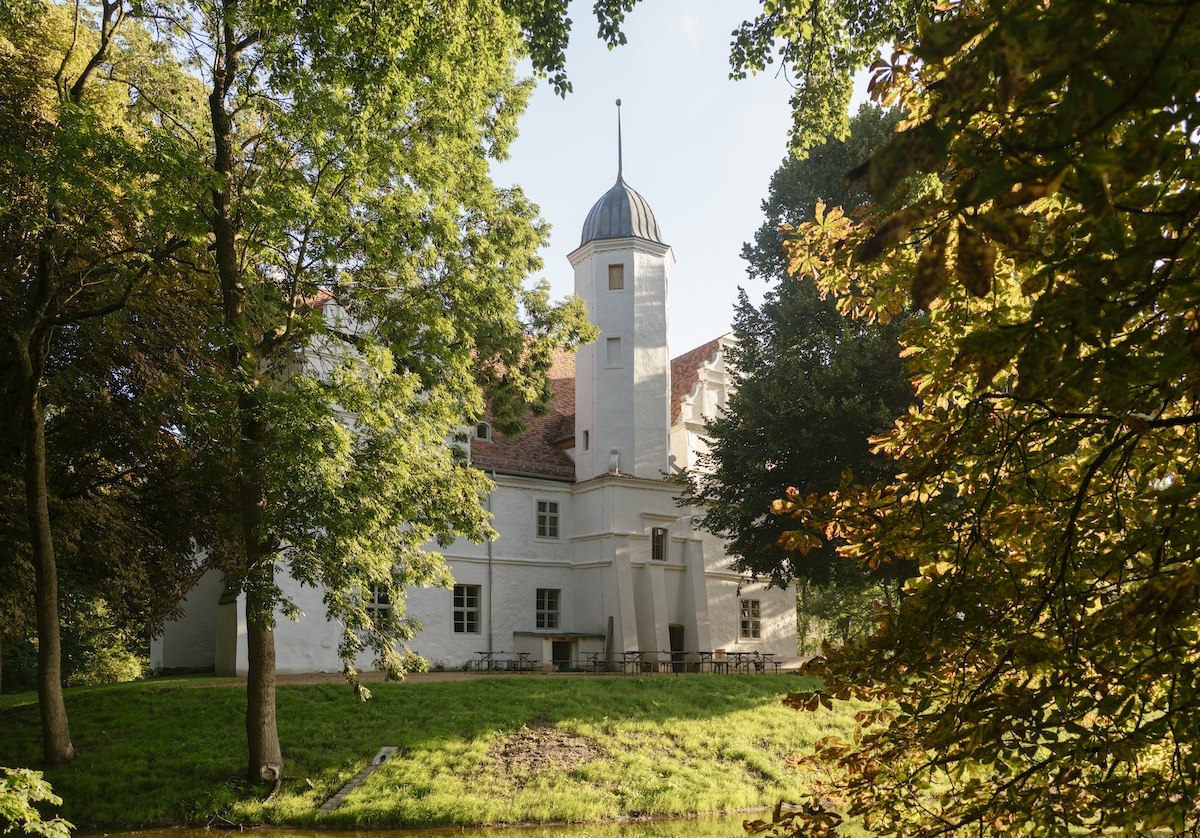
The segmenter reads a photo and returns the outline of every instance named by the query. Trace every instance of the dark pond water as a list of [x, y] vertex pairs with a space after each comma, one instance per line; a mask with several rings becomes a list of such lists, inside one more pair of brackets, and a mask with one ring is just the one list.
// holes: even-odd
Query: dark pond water
[[682, 820], [661, 820], [619, 824], [575, 825], [547, 827], [513, 827], [501, 829], [449, 828], [422, 830], [331, 831], [317, 830], [261, 829], [238, 831], [179, 829], [125, 833], [105, 833], [111, 838], [434, 838], [438, 836], [456, 836], [460, 838], [740, 838], [746, 834], [742, 828], [743, 819], [754, 816], [735, 815], [719, 817]]

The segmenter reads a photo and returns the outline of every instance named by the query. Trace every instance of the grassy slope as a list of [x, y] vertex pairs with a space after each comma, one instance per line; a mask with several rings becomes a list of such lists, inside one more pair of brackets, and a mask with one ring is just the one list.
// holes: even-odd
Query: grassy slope
[[[735, 810], [802, 798], [802, 778], [784, 763], [788, 756], [809, 751], [817, 738], [850, 728], [850, 712], [801, 714], [780, 705], [782, 693], [803, 686], [798, 678], [753, 676], [555, 677], [523, 676], [448, 682], [372, 685], [373, 700], [360, 704], [346, 685], [282, 686], [277, 697], [287, 779], [273, 803], [263, 806], [238, 779], [244, 760], [243, 689], [209, 684], [205, 679], [161, 679], [131, 684], [67, 690], [67, 705], [78, 758], [70, 765], [49, 770], [47, 776], [64, 800], [64, 816], [80, 825], [133, 827], [207, 822], [217, 815], [236, 821], [336, 827], [602, 820], [640, 814], [676, 815]], [[520, 741], [523, 729], [548, 726], [598, 743], [598, 758], [570, 770], [554, 765], [505, 771], [494, 757], [506, 740]], [[37, 767], [41, 752], [37, 706], [29, 695], [0, 702], [0, 765]], [[398, 754], [332, 814], [318, 815], [315, 808], [364, 767], [381, 745], [399, 746]]]

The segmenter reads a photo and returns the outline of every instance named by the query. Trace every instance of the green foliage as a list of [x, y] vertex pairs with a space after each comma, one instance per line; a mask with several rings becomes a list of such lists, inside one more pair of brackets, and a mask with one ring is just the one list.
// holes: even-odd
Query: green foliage
[[[415, 628], [400, 616], [405, 586], [448, 584], [441, 558], [421, 546], [489, 534], [482, 499], [490, 484], [446, 443], [457, 427], [482, 417], [488, 400], [496, 427], [516, 431], [525, 412], [544, 408], [551, 392], [546, 377], [554, 346], [573, 345], [591, 334], [579, 303], [551, 304], [544, 287], [524, 288], [523, 281], [536, 267], [546, 229], [520, 191], [499, 189], [490, 181], [489, 158], [503, 157], [531, 86], [514, 78], [522, 24], [498, 2], [443, 1], [417, 15], [404, 3], [340, 2], [224, 9], [190, 40], [177, 42], [215, 103], [210, 142], [223, 151], [212, 159], [213, 202], [204, 219], [212, 233], [223, 317], [219, 340], [229, 367], [210, 386], [211, 417], [192, 432], [219, 440], [232, 490], [219, 509], [219, 533], [211, 557], [231, 587], [251, 592], [250, 621], [266, 627], [277, 610], [291, 611], [273, 577], [276, 563], [298, 580], [324, 588], [327, 616], [345, 626], [341, 650], [348, 664], [364, 646], [375, 649], [378, 664], [398, 674], [413, 660], [397, 647]], [[389, 621], [373, 623], [365, 602], [371, 585], [386, 590], [394, 607]], [[164, 2], [157, 9], [182, 28], [200, 13], [196, 3]], [[221, 55], [214, 70], [205, 55]]]
[[815, 147], [825, 145], [830, 138], [845, 139], [850, 133], [849, 106], [855, 73], [877, 61], [878, 50], [888, 43], [911, 42], [923, 17], [934, 10], [935, 0], [763, 0], [761, 13], [735, 29], [731, 46], [732, 77], [743, 78], [749, 73], [761, 71], [778, 59], [783, 70], [793, 77], [793, 125], [791, 132], [792, 149], [802, 156]]
[[0, 779], [0, 824], [4, 827], [3, 834], [14, 833], [30, 836], [39, 835], [45, 838], [68, 838], [73, 825], [59, 817], [45, 820], [35, 804], [43, 803], [58, 806], [62, 804], [61, 798], [54, 794], [49, 783], [44, 780], [41, 772], [26, 769], [2, 767], [0, 771], [3, 775]]
[[[373, 700], [357, 703], [344, 683], [279, 687], [280, 736], [291, 767], [278, 794], [271, 801], [233, 775], [243, 745], [239, 737], [213, 734], [238, 728], [246, 697], [237, 682], [208, 678], [152, 679], [141, 683], [68, 690], [68, 702], [80, 756], [71, 764], [47, 773], [65, 800], [63, 815], [90, 828], [204, 824], [217, 817], [238, 823], [338, 828], [595, 820], [639, 815], [678, 815], [768, 806], [800, 794], [808, 778], [786, 764], [794, 754], [810, 752], [818, 738], [850, 732], [854, 707], [800, 719], [779, 701], [786, 690], [813, 686], [813, 681], [792, 676], [690, 676], [501, 676], [437, 682], [372, 683]], [[25, 702], [0, 709], [0, 759], [19, 766], [37, 759], [36, 706], [28, 695]], [[395, 755], [333, 813], [318, 813], [316, 808], [366, 766], [382, 744], [399, 747]], [[583, 748], [589, 760], [566, 766], [560, 741]], [[527, 761], [503, 758], [508, 743], [515, 743]]]
[[801, 529], [834, 527], [849, 540], [843, 553], [869, 563], [916, 561], [921, 568], [877, 635], [830, 660], [830, 686], [884, 699], [889, 713], [864, 717], [865, 734], [821, 749], [835, 780], [816, 793], [840, 796], [872, 829], [915, 836], [964, 829], [1022, 834], [1195, 832], [1198, 796], [1200, 598], [1196, 596], [1200, 490], [1200, 333], [1196, 194], [1200, 23], [1189, 4], [1148, 6], [1114, 2], [999, 0], [946, 5], [879, 77], [878, 91], [907, 105], [908, 123], [862, 172], [872, 190], [882, 195], [912, 171], [934, 174], [937, 186], [905, 197], [895, 212], [860, 221], [830, 210], [802, 227], [790, 250], [795, 265], [852, 308], [886, 317], [911, 305], [922, 310], [903, 337], [922, 403], [881, 442], [903, 471], [896, 480], [798, 504], [792, 523]]
[[870, 483], [893, 472], [890, 462], [870, 452], [869, 437], [887, 429], [912, 400], [912, 391], [899, 358], [898, 325], [866, 325], [840, 314], [832, 300], [821, 299], [812, 283], [789, 280], [781, 245], [788, 226], [812, 218], [816, 202], [825, 197], [852, 205], [864, 200], [863, 192], [845, 187], [843, 176], [885, 141], [898, 117], [866, 106], [855, 119], [850, 142], [832, 141], [814, 150], [806, 160], [786, 159], [774, 176], [764, 209], [768, 217], [745, 252], [752, 276], [781, 283], [766, 293], [762, 307], [752, 307], [743, 291], [735, 314], [734, 331], [737, 342], [727, 357], [739, 380], [725, 413], [709, 424], [709, 451], [693, 477], [689, 502], [703, 505], [702, 527], [726, 538], [738, 569], [783, 583], [796, 579], [820, 586], [836, 585], [847, 608], [854, 599], [878, 596], [870, 575], [838, 556], [829, 540], [790, 540], [788, 520], [771, 516], [772, 503], [789, 491], [803, 495], [835, 490], [848, 471], [857, 480]]
[[[145, 33], [127, 21], [120, 4], [103, 4], [95, 15], [80, 5], [8, 4], [0, 18], [0, 295], [6, 303], [0, 313], [0, 426], [6, 434], [0, 457], [0, 576], [6, 584], [0, 603], [0, 633], [21, 635], [35, 618], [38, 624], [38, 669], [48, 763], [71, 759], [72, 749], [61, 695], [60, 578], [77, 603], [106, 601], [126, 626], [159, 624], [170, 611], [191, 570], [196, 500], [174, 484], [190, 455], [172, 426], [179, 381], [163, 386], [172, 370], [199, 368], [194, 353], [204, 320], [194, 305], [206, 282], [192, 267], [195, 226], [190, 223], [187, 183], [199, 172], [197, 156], [171, 125], [145, 103], [182, 79], [174, 60], [147, 48]], [[158, 305], [170, 313], [162, 323], [146, 315]], [[110, 315], [123, 311], [129, 319], [117, 326]]]
[[[146, 643], [144, 633], [128, 625], [108, 608], [104, 600], [96, 598], [78, 601], [79, 591], [68, 591], [65, 598], [61, 629], [62, 675], [64, 682], [71, 686], [115, 683], [134, 680], [143, 677], [147, 671]], [[15, 633], [5, 637], [3, 652], [3, 691], [10, 693], [33, 689], [36, 684], [37, 652], [37, 636], [29, 626], [27, 636]]]

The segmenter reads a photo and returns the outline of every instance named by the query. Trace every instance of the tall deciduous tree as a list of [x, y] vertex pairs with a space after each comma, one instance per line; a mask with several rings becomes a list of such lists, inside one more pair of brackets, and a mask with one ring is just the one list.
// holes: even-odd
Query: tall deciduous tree
[[[411, 659], [396, 649], [415, 629], [402, 615], [403, 587], [447, 582], [444, 564], [425, 544], [487, 534], [484, 475], [458, 460], [447, 440], [456, 427], [479, 416], [490, 394], [498, 426], [516, 429], [524, 412], [546, 402], [552, 346], [577, 343], [589, 330], [578, 304], [551, 305], [544, 288], [523, 289], [545, 231], [520, 191], [499, 190], [489, 180], [488, 160], [504, 154], [531, 86], [513, 79], [524, 30], [541, 65], [558, 61], [567, 27], [552, 5], [491, 0], [441, 0], [418, 9], [401, 2], [165, 2], [145, 6], [207, 88], [208, 134], [195, 138], [210, 160], [209, 198], [199, 210], [208, 230], [222, 313], [220, 347], [227, 375], [214, 386], [212, 423], [205, 432], [225, 441], [228, 496], [212, 560], [231, 589], [245, 594], [248, 645], [247, 768], [252, 781], [278, 781], [284, 768], [275, 714], [274, 620], [295, 607], [283, 598], [276, 575], [282, 567], [296, 580], [324, 588], [327, 615], [345, 627], [341, 649], [351, 679], [353, 657], [369, 645], [388, 672], [401, 674]], [[371, 586], [388, 592], [394, 609], [387, 620], [375, 620], [368, 607]]]
[[791, 101], [794, 115], [791, 137], [793, 149], [801, 156], [831, 139], [845, 139], [850, 133], [850, 104], [855, 73], [877, 59], [879, 49], [889, 43], [909, 43], [915, 35], [920, 20], [937, 6], [936, 0], [763, 0], [760, 14], [735, 29], [730, 52], [734, 78], [743, 78], [749, 73], [762, 71], [777, 59], [796, 87]]
[[[33, 573], [38, 642], [38, 684], [46, 763], [69, 761], [74, 756], [62, 694], [58, 570], [48, 477], [47, 414], [58, 409], [47, 396], [54, 391], [53, 376], [70, 367], [78, 375], [91, 357], [93, 375], [106, 367], [87, 347], [100, 319], [124, 308], [151, 278], [175, 271], [174, 262], [189, 244], [177, 182], [188, 178], [187, 155], [129, 94], [129, 83], [114, 78], [114, 67], [149, 80], [162, 78], [164, 65], [127, 26], [119, 6], [105, 4], [93, 21], [75, 9], [27, 3], [7, 5], [0, 19], [0, 149], [4, 204], [0, 212], [0, 286], [5, 303], [0, 316], [0, 335], [6, 344], [1, 385], [13, 398], [3, 407], [5, 426], [19, 429], [19, 452], [9, 450], [21, 464], [25, 533]], [[132, 465], [127, 456], [108, 464], [117, 470]], [[117, 387], [140, 389], [133, 375]], [[94, 464], [78, 463], [81, 474], [91, 471]]]
[[[944, 6], [875, 78], [876, 91], [905, 101], [909, 122], [862, 173], [873, 191], [883, 194], [909, 171], [931, 172], [937, 180], [888, 216], [857, 224], [830, 209], [802, 228], [791, 249], [796, 266], [853, 307], [886, 316], [911, 304], [925, 313], [908, 328], [906, 354], [917, 375], [922, 409], [899, 422], [883, 444], [904, 470], [896, 481], [789, 508], [797, 532], [837, 532], [849, 540], [848, 554], [870, 562], [919, 561], [922, 569], [874, 638], [833, 659], [826, 673], [830, 693], [859, 691], [883, 701], [854, 742], [825, 742], [820, 754], [838, 778], [832, 790], [873, 829], [931, 835], [963, 829], [1023, 834], [1195, 832], [1200, 791], [1200, 679], [1197, 557], [1200, 553], [1200, 285], [1197, 268], [1200, 15], [1190, 3], [1141, 4], [1103, 0], [990, 0]], [[836, 818], [813, 811], [805, 833], [832, 826]], [[829, 697], [809, 694], [794, 701], [815, 708]]]
[[864, 190], [846, 187], [843, 177], [885, 141], [898, 117], [868, 106], [857, 114], [848, 143], [835, 140], [812, 150], [806, 160], [786, 159], [772, 179], [769, 195], [763, 206], [767, 218], [743, 253], [752, 277], [780, 284], [768, 291], [761, 307], [754, 307], [742, 292], [733, 325], [737, 343], [728, 354], [739, 383], [725, 413], [709, 425], [710, 451], [693, 477], [691, 501], [704, 505], [703, 526], [727, 538], [739, 568], [783, 583], [797, 578], [827, 584], [844, 564], [826, 545], [785, 545], [779, 538], [789, 527], [770, 515], [771, 503], [792, 486], [804, 493], [835, 490], [845, 470], [853, 471], [855, 478], [869, 483], [890, 472], [888, 461], [870, 454], [868, 437], [886, 429], [913, 399], [899, 356], [896, 326], [865, 325], [839, 313], [833, 301], [821, 299], [811, 281], [789, 281], [783, 246], [786, 230], [811, 218], [816, 202], [825, 198], [852, 208], [865, 198]]
[[800, 619], [824, 621], [840, 628], [842, 637], [871, 624], [857, 615], [871, 613], [866, 600], [894, 595], [895, 567], [873, 572], [836, 554], [832, 541], [789, 539], [787, 522], [771, 514], [772, 504], [789, 489], [805, 494], [836, 490], [846, 470], [858, 481], [870, 483], [892, 473], [891, 462], [870, 452], [869, 437], [887, 429], [912, 401], [912, 391], [899, 357], [898, 324], [867, 325], [839, 313], [833, 300], [821, 299], [812, 281], [790, 281], [783, 246], [787, 230], [812, 218], [816, 202], [823, 199], [851, 208], [866, 200], [865, 189], [847, 185], [844, 177], [886, 141], [899, 116], [865, 105], [854, 119], [848, 141], [832, 140], [811, 150], [805, 159], [788, 158], [775, 173], [763, 207], [767, 218], [743, 253], [752, 277], [779, 284], [768, 291], [761, 306], [755, 307], [742, 292], [733, 323], [737, 342], [728, 355], [739, 382], [725, 413], [709, 425], [710, 450], [692, 476], [689, 501], [705, 509], [700, 525], [727, 539], [738, 569], [783, 584], [796, 580], [800, 589]]

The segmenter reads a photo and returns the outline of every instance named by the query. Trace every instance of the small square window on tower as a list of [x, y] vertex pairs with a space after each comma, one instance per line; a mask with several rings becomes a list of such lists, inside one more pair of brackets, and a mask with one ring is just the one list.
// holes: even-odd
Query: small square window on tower
[[624, 290], [624, 264], [610, 264], [608, 267], [608, 287], [610, 291], [615, 290]]

